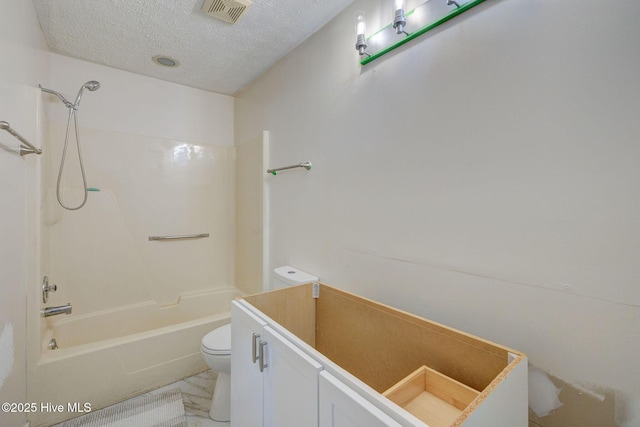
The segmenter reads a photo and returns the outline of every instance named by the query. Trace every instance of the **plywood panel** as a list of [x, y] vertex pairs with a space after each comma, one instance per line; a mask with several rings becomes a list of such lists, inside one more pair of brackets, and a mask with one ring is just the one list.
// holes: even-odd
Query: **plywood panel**
[[508, 364], [508, 349], [470, 335], [349, 293], [326, 286], [322, 286], [316, 309], [316, 349], [367, 384], [381, 393], [423, 365], [427, 366], [481, 392]]
[[307, 285], [302, 285], [254, 295], [244, 298], [249, 303], [271, 318], [308, 344], [315, 348], [315, 336], [316, 300], [312, 298], [312, 284]]

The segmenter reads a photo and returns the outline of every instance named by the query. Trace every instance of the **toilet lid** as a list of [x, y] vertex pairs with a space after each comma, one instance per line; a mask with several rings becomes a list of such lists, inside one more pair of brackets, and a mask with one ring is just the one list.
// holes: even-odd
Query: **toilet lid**
[[231, 354], [231, 326], [229, 323], [210, 332], [203, 337], [201, 346], [204, 351], [210, 354]]

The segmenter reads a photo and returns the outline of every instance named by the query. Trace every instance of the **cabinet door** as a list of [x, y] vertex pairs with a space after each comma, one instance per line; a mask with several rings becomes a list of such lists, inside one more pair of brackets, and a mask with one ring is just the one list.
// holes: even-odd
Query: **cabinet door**
[[252, 355], [254, 345], [260, 338], [253, 334], [261, 334], [266, 323], [236, 301], [232, 301], [232, 328], [231, 384], [231, 424], [235, 427], [263, 427], [263, 376], [257, 365], [253, 360]]
[[324, 370], [319, 375], [319, 427], [403, 427], [399, 423], [395, 421], [346, 385]]
[[264, 369], [264, 399], [265, 427], [318, 427], [318, 373], [322, 370], [322, 366], [281, 335], [267, 325], [264, 329], [264, 358], [267, 365]]

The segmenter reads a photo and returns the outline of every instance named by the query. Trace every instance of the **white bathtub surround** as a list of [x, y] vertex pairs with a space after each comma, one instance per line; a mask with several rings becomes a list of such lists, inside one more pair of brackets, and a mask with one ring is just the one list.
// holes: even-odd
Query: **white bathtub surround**
[[[57, 98], [42, 93], [50, 124], [49, 131], [44, 135], [49, 147], [43, 157], [45, 184], [43, 199], [43, 232], [51, 237], [43, 249], [45, 256], [43, 268], [59, 289], [50, 303], [73, 301], [74, 314], [84, 314], [152, 300], [163, 306], [176, 304], [181, 294], [229, 286], [233, 285], [234, 195], [233, 98], [158, 80], [87, 62], [52, 54], [52, 77], [47, 86], [64, 94], [75, 92], [79, 81], [96, 80], [102, 84], [100, 90], [84, 98], [79, 115], [80, 140], [88, 186], [98, 190], [89, 192], [88, 204], [79, 211], [66, 212], [57, 205], [54, 191], [62, 151], [68, 112]], [[82, 185], [75, 149], [72, 143], [62, 179], [63, 198], [73, 204]], [[150, 242], [147, 237], [158, 235], [183, 235], [209, 232], [209, 238], [185, 241]]]
[[[234, 149], [209, 143], [142, 136], [82, 127], [84, 165], [89, 186], [100, 190], [90, 192], [87, 204], [79, 211], [68, 213], [56, 204], [53, 186], [46, 195], [47, 226], [50, 234], [49, 254], [50, 260], [49, 276], [59, 285], [51, 301], [73, 301], [74, 314], [84, 314], [152, 300], [163, 306], [177, 304], [181, 294], [224, 287], [232, 283], [232, 222]], [[77, 162], [67, 161], [63, 183], [63, 197], [70, 205], [83, 198]], [[55, 144], [65, 132], [65, 126], [53, 125], [49, 134], [54, 146], [50, 153], [50, 182], [55, 183], [61, 147]], [[148, 241], [149, 236], [198, 234], [209, 233], [209, 237], [195, 240], [165, 241]]]

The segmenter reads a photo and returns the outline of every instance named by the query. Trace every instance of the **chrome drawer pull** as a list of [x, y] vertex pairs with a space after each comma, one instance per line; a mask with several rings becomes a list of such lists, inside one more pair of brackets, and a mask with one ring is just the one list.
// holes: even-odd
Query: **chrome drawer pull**
[[257, 341], [260, 336], [260, 334], [253, 333], [252, 340], [252, 362], [255, 364], [258, 358], [257, 353]]
[[268, 365], [264, 363], [264, 347], [268, 344], [264, 341], [260, 341], [259, 348], [259, 357], [258, 355], [259, 361], [259, 366], [260, 372], [264, 372], [264, 368], [268, 367]]

